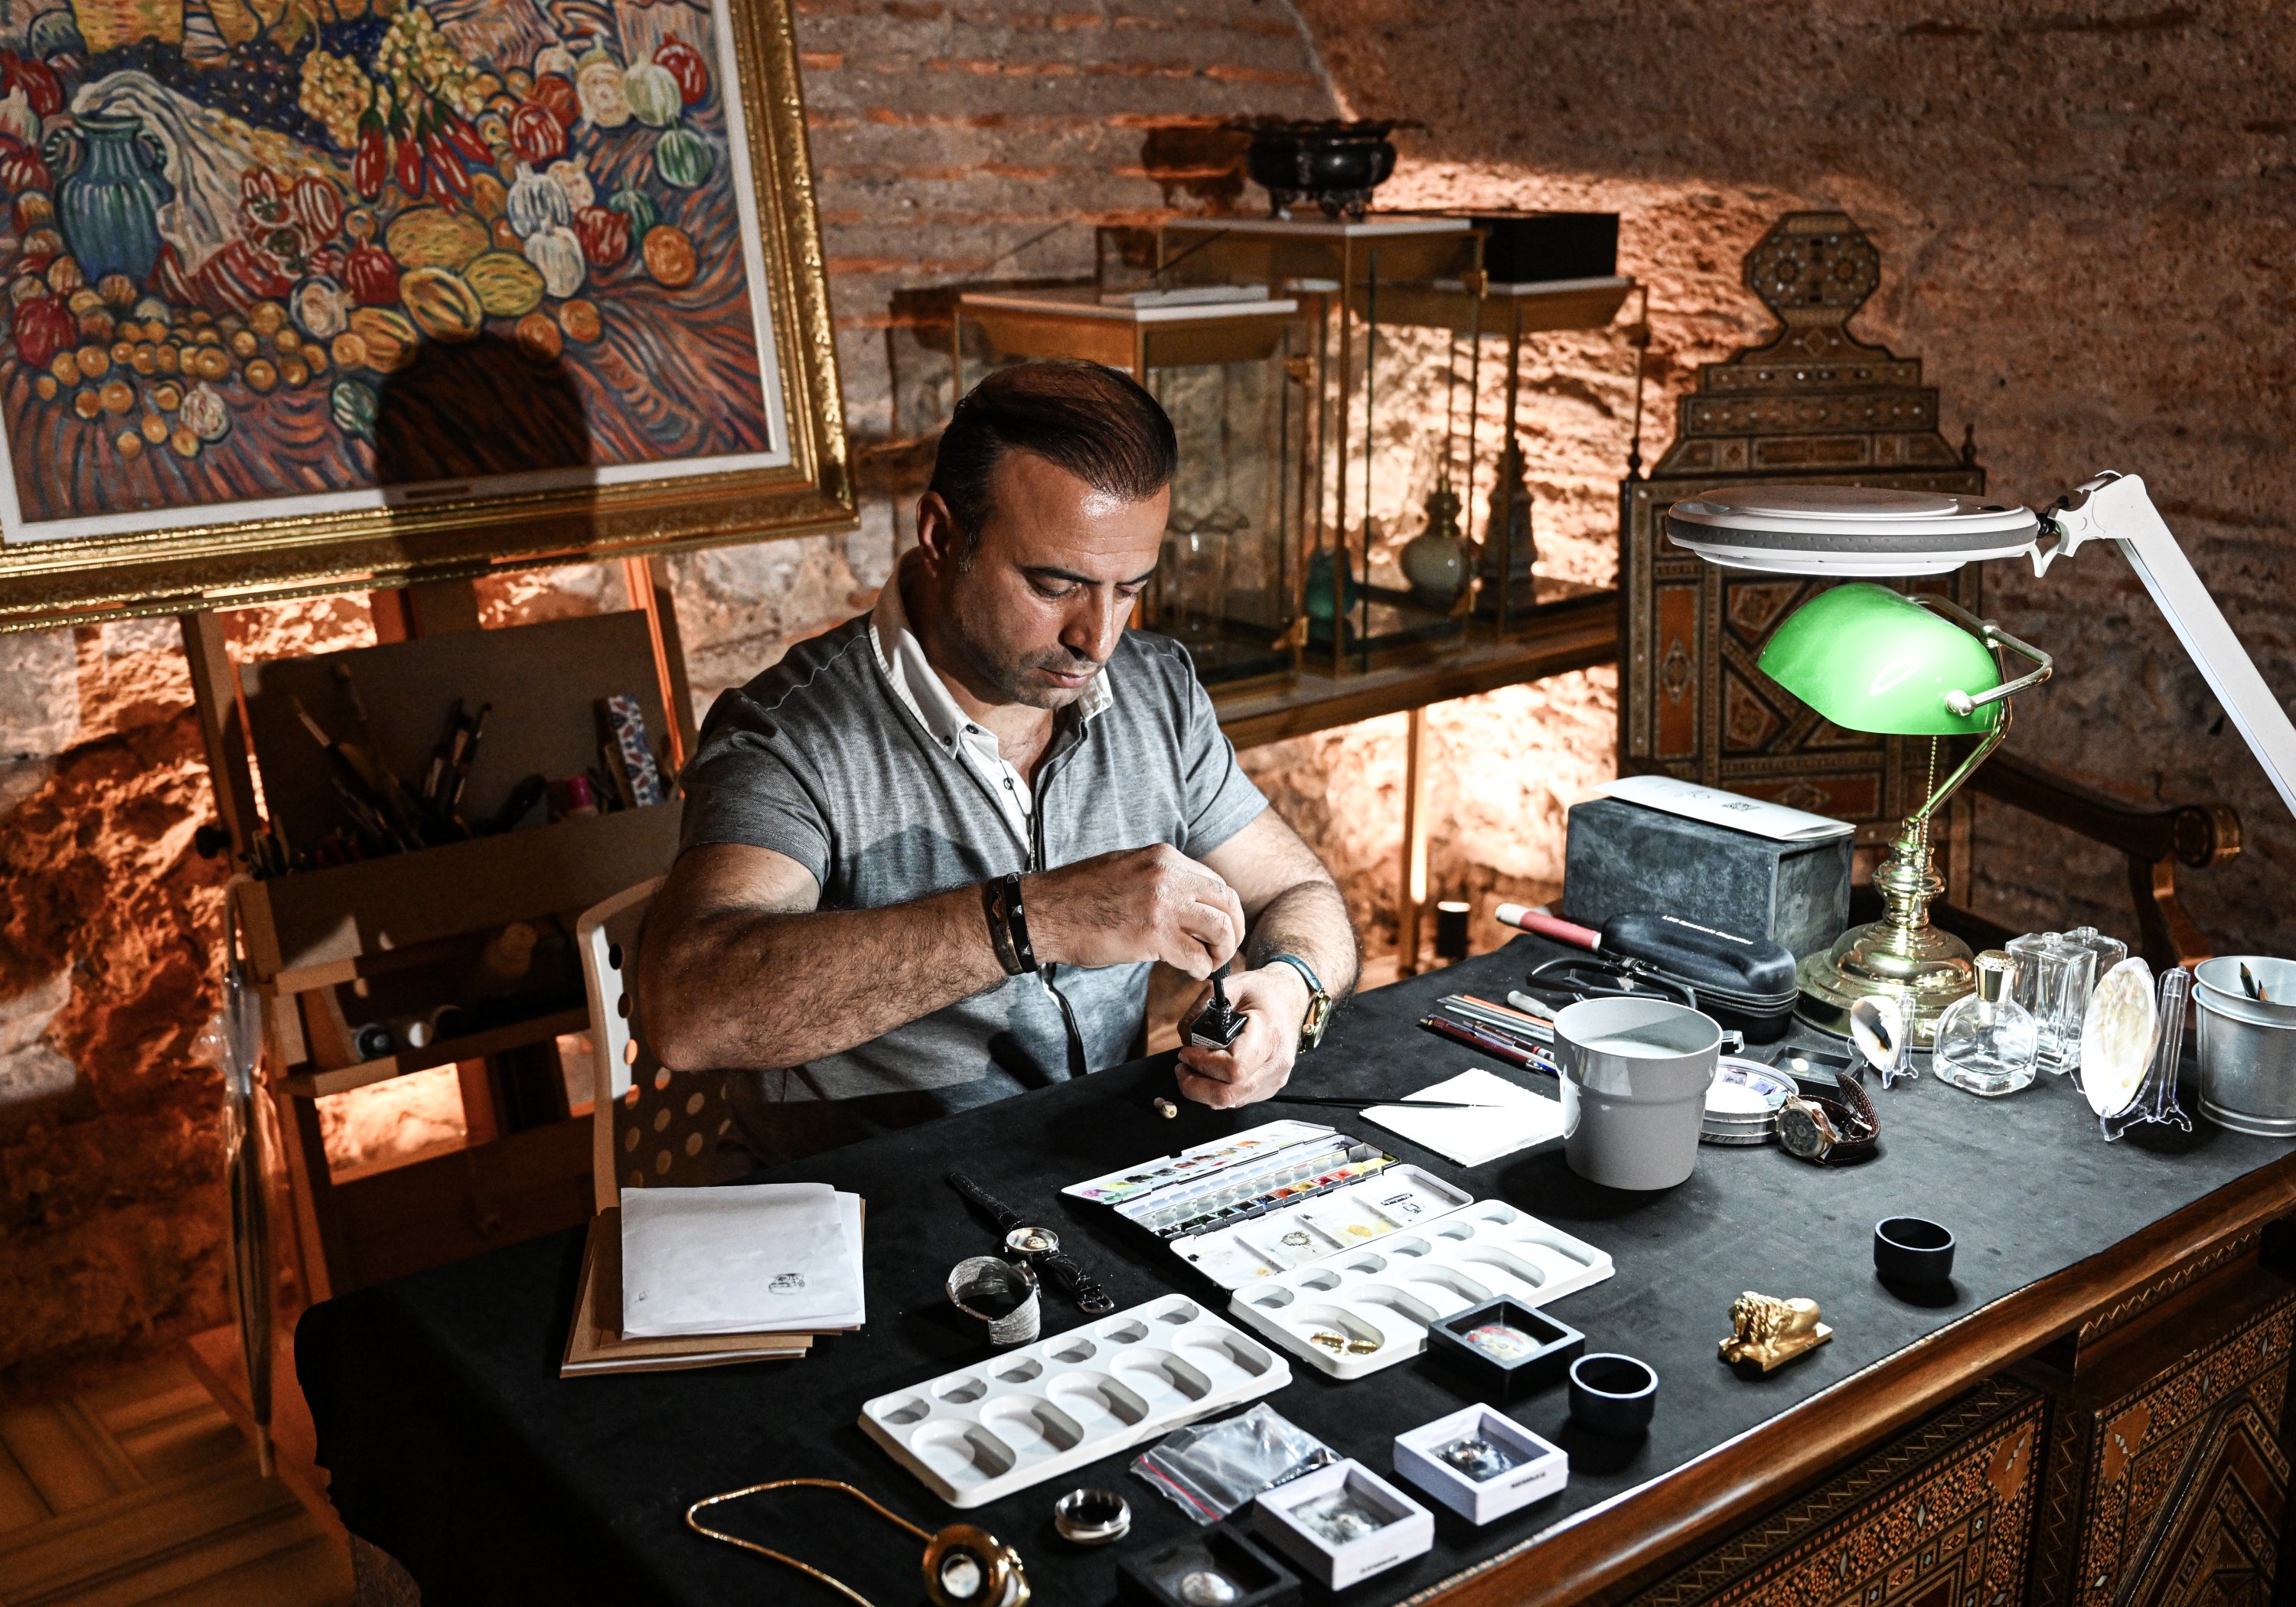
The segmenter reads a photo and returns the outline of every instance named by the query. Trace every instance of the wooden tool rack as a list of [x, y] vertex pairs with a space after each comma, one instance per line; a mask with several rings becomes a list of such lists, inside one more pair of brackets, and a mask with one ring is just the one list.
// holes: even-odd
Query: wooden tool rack
[[[599, 899], [666, 871], [674, 856], [680, 810], [670, 802], [562, 819], [411, 851], [234, 882], [250, 973], [271, 1004], [264, 1078], [275, 1112], [293, 1221], [277, 1238], [311, 1301], [586, 1219], [592, 1208], [590, 1112], [565, 1094], [556, 1039], [591, 1029], [571, 938], [576, 915]], [[494, 706], [465, 792], [466, 813], [489, 815], [525, 775], [566, 777], [600, 764], [595, 701], [616, 693], [637, 697], [655, 752], [671, 775], [694, 743], [692, 714], [674, 614], [647, 559], [625, 560], [627, 611], [485, 630], [468, 581], [373, 594], [378, 646], [308, 657], [234, 664], [217, 614], [187, 613], [180, 620], [223, 831], [242, 865], [266, 828], [305, 849], [338, 817], [324, 752], [303, 726], [299, 702], [333, 736], [369, 731], [375, 758], [399, 776], [419, 775], [453, 699]], [[327, 1096], [447, 1063], [456, 1066], [467, 1129], [462, 1147], [374, 1173], [337, 1178], [326, 1160], [318, 1101]], [[458, 997], [488, 942], [517, 922], [565, 940], [558, 988], [478, 1016], [474, 1028], [363, 1059], [355, 1040], [364, 1022], [429, 1019]]]

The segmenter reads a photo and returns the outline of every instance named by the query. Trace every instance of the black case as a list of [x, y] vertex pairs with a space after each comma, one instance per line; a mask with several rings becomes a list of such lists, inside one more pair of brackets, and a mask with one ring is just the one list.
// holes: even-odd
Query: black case
[[1789, 948], [1775, 941], [1743, 938], [1670, 915], [1635, 913], [1615, 915], [1602, 925], [1602, 953], [1636, 961], [1695, 991], [1701, 1009], [1757, 1043], [1773, 1042], [1784, 1035], [1798, 995], [1796, 959]]

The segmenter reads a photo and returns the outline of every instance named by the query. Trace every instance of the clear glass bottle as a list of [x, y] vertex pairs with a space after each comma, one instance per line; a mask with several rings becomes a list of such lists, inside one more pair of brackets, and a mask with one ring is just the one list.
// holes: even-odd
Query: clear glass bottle
[[1977, 956], [1977, 990], [1949, 1005], [1937, 1025], [1932, 1068], [1938, 1078], [1980, 1095], [1997, 1097], [2030, 1086], [2037, 1074], [2038, 1030], [2032, 1013], [2011, 996], [2010, 981], [2014, 962], [2001, 950], [1988, 950]]
[[2061, 1074], [2078, 1069], [2083, 1021], [2088, 1000], [2098, 976], [2099, 950], [2064, 933], [2052, 931], [2025, 935], [2011, 939], [2005, 947], [2013, 963], [2012, 997], [2033, 1015], [2038, 1033], [2038, 1063], [2042, 1070]]

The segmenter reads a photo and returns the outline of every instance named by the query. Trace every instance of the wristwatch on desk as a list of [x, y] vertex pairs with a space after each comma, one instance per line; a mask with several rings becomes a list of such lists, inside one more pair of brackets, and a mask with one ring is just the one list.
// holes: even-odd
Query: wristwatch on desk
[[1304, 981], [1310, 994], [1310, 1002], [1301, 1025], [1298, 1048], [1303, 1052], [1319, 1045], [1327, 1026], [1333, 1005], [1332, 997], [1310, 965], [1300, 956], [1287, 953], [1267, 956], [1261, 968], [1281, 963], [1293, 968]]
[[1822, 1165], [1840, 1165], [1866, 1159], [1877, 1150], [1879, 1119], [1855, 1070], [1844, 1070], [1829, 1092], [1813, 1080], [1795, 1077], [1798, 1093], [1780, 1108], [1776, 1119], [1780, 1143], [1789, 1154]]

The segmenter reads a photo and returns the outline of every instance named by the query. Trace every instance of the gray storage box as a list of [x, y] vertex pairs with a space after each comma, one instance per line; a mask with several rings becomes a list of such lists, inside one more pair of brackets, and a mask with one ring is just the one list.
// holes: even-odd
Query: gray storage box
[[1811, 842], [1788, 842], [1740, 832], [1614, 799], [1597, 799], [1569, 809], [1562, 912], [1571, 920], [1594, 928], [1614, 915], [1628, 913], [1669, 914], [1742, 937], [1772, 939], [1799, 957], [1829, 947], [1847, 926], [1855, 838], [1848, 834]]

